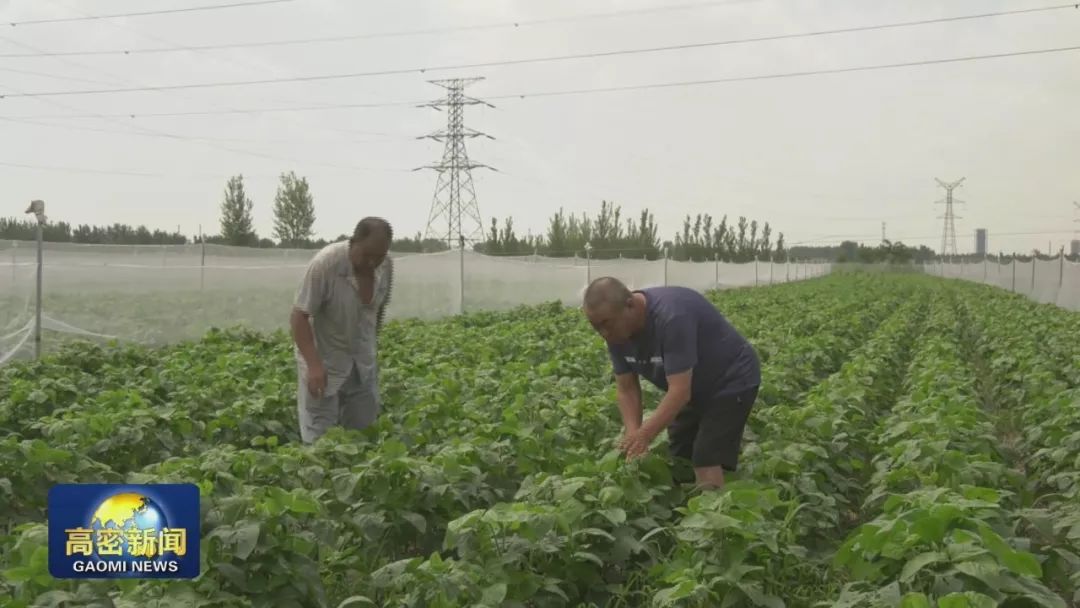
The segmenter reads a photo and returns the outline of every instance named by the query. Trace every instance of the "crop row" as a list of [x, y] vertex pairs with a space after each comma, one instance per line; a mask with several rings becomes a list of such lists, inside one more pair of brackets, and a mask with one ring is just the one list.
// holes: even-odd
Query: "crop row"
[[[854, 276], [713, 295], [714, 301], [762, 353], [765, 388], [751, 418], [739, 473], [724, 492], [699, 494], [681, 486], [660, 439], [646, 458], [627, 465], [613, 448], [619, 427], [604, 348], [576, 311], [546, 306], [432, 322], [393, 322], [382, 337], [384, 416], [363, 434], [335, 431], [312, 447], [296, 444], [293, 366], [286, 337], [219, 331], [198, 342], [155, 351], [77, 347], [38, 363], [0, 371], [0, 463], [0, 496], [13, 514], [0, 541], [1, 588], [23, 605], [204, 606], [688, 606], [850, 607], [1038, 605], [1059, 608], [1080, 589], [1080, 410], [1077, 389], [1079, 348], [1059, 332], [1080, 330], [1075, 317], [978, 287], [918, 277]], [[197, 481], [203, 490], [204, 576], [193, 582], [60, 583], [48, 577], [42, 512], [45, 492], [54, 481], [125, 480], [141, 482]]]
[[979, 299], [967, 303], [969, 314], [981, 338], [977, 345], [980, 357], [986, 361], [988, 372], [999, 388], [996, 392], [1002, 425], [1006, 434], [1006, 448], [1026, 481], [1021, 487], [1025, 508], [1018, 513], [1025, 530], [1044, 559], [1041, 563], [1045, 581], [1075, 604], [1080, 602], [1080, 345], [1074, 337], [1080, 334], [1080, 315], [1069, 315], [1050, 307], [1002, 299]]
[[1065, 608], [1065, 599], [1052, 589], [1041, 565], [1045, 558], [1022, 527], [1022, 475], [1011, 466], [1002, 444], [1000, 413], [993, 399], [996, 393], [992, 378], [980, 373], [982, 362], [977, 347], [979, 326], [967, 312], [954, 290], [932, 312], [908, 374], [907, 391], [888, 418], [883, 419], [877, 433], [877, 454], [864, 512], [874, 517], [855, 531], [836, 554], [835, 562], [853, 581], [832, 605], [841, 607], [914, 606], [999, 606], [1013, 603]]
[[887, 406], [894, 386], [899, 382], [903, 363], [925, 303], [915, 297], [899, 307], [838, 371], [813, 388], [799, 407], [763, 409], [763, 441], [745, 453], [746, 472], [722, 494], [711, 493], [692, 498], [680, 511], [682, 516], [670, 529], [677, 541], [651, 579], [651, 589], [641, 598], [660, 606], [764, 606], [807, 605], [811, 598], [824, 596], [834, 583], [826, 578], [821, 558], [828, 554], [837, 531], [849, 524], [850, 505], [859, 493], [864, 447], [860, 428], [865, 429], [875, 410]]
[[[608, 400], [581, 396], [602, 392], [606, 361], [576, 318], [577, 326], [560, 325], [573, 317], [551, 311], [543, 316], [524, 311], [517, 317], [466, 318], [450, 324], [460, 339], [470, 329], [491, 337], [485, 345], [479, 335], [466, 337], [486, 348], [474, 349], [474, 366], [470, 378], [463, 377], [460, 367], [440, 371], [453, 357], [410, 358], [408, 365], [430, 366], [408, 390], [423, 395], [423, 405], [387, 418], [373, 434], [382, 440], [357, 443], [337, 436], [314, 447], [212, 448], [197, 457], [169, 459], [130, 480], [202, 480], [204, 493], [215, 498], [206, 515], [208, 538], [219, 540], [207, 554], [217, 577], [204, 577], [196, 592], [219, 598], [238, 591], [247, 596], [311, 597], [310, 579], [299, 585], [295, 580], [250, 577], [241, 584], [227, 573], [265, 563], [264, 570], [291, 559], [290, 567], [309, 572], [320, 564], [334, 564], [322, 577], [340, 588], [356, 584], [347, 573], [368, 573], [374, 565], [401, 556], [423, 552], [439, 539], [448, 519], [479, 505], [493, 504], [514, 488], [523, 475], [542, 471], [562, 471], [574, 463], [596, 458], [590, 455], [600, 438], [615, 434], [614, 419]], [[41, 548], [40, 528], [22, 532], [17, 553], [29, 558]], [[309, 546], [298, 547], [267, 530], [301, 530], [316, 535]], [[785, 330], [799, 335], [805, 327], [820, 330], [824, 321], [837, 318], [835, 314], [809, 318], [801, 328], [796, 320]], [[838, 297], [829, 313], [867, 306], [866, 298]], [[203, 385], [230, 389], [215, 377], [220, 367], [202, 368]], [[30, 596], [35, 572], [27, 569], [18, 576], [21, 596]], [[545, 350], [536, 342], [558, 343], [558, 358], [534, 359]], [[185, 355], [203, 362], [235, 355], [212, 351]], [[32, 441], [19, 442], [17, 448], [40, 449], [44, 444]], [[391, 351], [392, 358], [411, 342], [405, 338]], [[74, 405], [66, 409], [67, 419], [80, 420]], [[509, 343], [530, 338], [525, 348], [511, 349]], [[384, 377], [401, 371], [395, 360]], [[170, 597], [183, 593], [177, 585], [170, 588]], [[27, 487], [13, 495], [35, 496]], [[574, 369], [551, 369], [573, 361]], [[141, 588], [142, 593], [161, 588], [150, 584]], [[230, 509], [219, 512], [217, 497]], [[324, 524], [341, 521], [347, 530]], [[231, 375], [242, 384], [246, 372]], [[73, 463], [56, 460], [59, 470]], [[180, 421], [182, 425], [197, 419], [197, 414]], [[236, 361], [251, 366], [251, 356]], [[266, 521], [267, 511], [281, 521]], [[473, 398], [470, 406], [462, 407], [462, 399]], [[483, 352], [482, 363], [475, 358], [475, 350]], [[107, 404], [122, 414], [123, 405]], [[273, 445], [276, 436], [261, 439]], [[439, 442], [425, 441], [437, 433]], [[85, 420], [98, 412], [82, 413]], [[774, 319], [762, 325], [775, 328]], [[86, 470], [77, 473], [84, 481]]]
[[[587, 461], [575, 463], [560, 475], [541, 475], [526, 482], [514, 502], [472, 512], [451, 523], [442, 551], [424, 559], [404, 560], [391, 564], [373, 576], [373, 586], [379, 593], [365, 599], [374, 605], [456, 606], [495, 600], [506, 606], [552, 606], [569, 605], [640, 606], [652, 594], [648, 588], [666, 585], [675, 573], [691, 574], [685, 565], [689, 557], [696, 567], [713, 567], [696, 552], [711, 544], [701, 535], [701, 546], [685, 538], [674, 544], [668, 534], [675, 520], [681, 519], [692, 528], [695, 515], [680, 518], [682, 493], [671, 490], [672, 479], [664, 464], [661, 448], [639, 464], [620, 469], [612, 451], [598, 465]], [[823, 340], [820, 334], [790, 338], [790, 351], [798, 353], [813, 352], [824, 361], [836, 361], [846, 355], [850, 340], [862, 340], [880, 321], [879, 314], [900, 304], [901, 292], [876, 289], [877, 305], [862, 307], [863, 320], [850, 313], [834, 328], [843, 337]], [[744, 519], [766, 514], [765, 503], [781, 499], [764, 492], [751, 491], [750, 504], [739, 505]], [[766, 361], [763, 376], [779, 365], [789, 365], [794, 359], [778, 355]], [[807, 365], [799, 382], [816, 382], [817, 368]], [[750, 594], [761, 593], [755, 582], [743, 579], [740, 583]], [[764, 407], [761, 418], [786, 408]], [[725, 497], [744, 495], [737, 487]], [[752, 535], [752, 526], [735, 526]], [[690, 509], [702, 503], [692, 498]], [[790, 437], [799, 432], [788, 428]]]

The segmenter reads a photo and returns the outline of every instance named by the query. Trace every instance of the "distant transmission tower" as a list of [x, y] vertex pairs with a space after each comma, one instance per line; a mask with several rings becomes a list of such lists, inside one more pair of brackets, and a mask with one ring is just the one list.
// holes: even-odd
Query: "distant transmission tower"
[[445, 143], [444, 152], [440, 162], [415, 169], [433, 169], [439, 173], [424, 237], [445, 240], [450, 248], [454, 248], [456, 240], [473, 242], [483, 237], [483, 228], [472, 178], [471, 170], [475, 168], [495, 169], [486, 165], [469, 161], [464, 139], [479, 137], [495, 138], [464, 126], [463, 121], [464, 106], [482, 104], [494, 108], [490, 103], [466, 96], [463, 91], [466, 86], [484, 78], [470, 78], [428, 81], [444, 88], [448, 91], [445, 98], [419, 107], [448, 108], [448, 119], [447, 128], [419, 138], [428, 138]]
[[955, 228], [955, 219], [962, 219], [955, 216], [953, 207], [954, 203], [958, 203], [963, 204], [963, 201], [953, 198], [953, 192], [955, 188], [959, 187], [966, 178], [962, 178], [956, 182], [946, 183], [939, 179], [935, 178], [938, 184], [942, 187], [946, 189], [946, 198], [937, 204], [946, 204], [945, 214], [937, 219], [944, 219], [941, 247], [941, 256], [947, 255], [958, 256], [957, 252]]

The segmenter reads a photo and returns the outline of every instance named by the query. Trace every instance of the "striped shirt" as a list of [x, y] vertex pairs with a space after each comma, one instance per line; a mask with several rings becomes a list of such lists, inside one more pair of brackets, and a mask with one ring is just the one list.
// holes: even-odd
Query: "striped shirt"
[[[363, 378], [370, 381], [376, 378], [377, 327], [380, 311], [387, 303], [393, 272], [393, 261], [388, 255], [375, 270], [373, 296], [371, 304], [364, 304], [360, 297], [359, 284], [349, 259], [349, 241], [342, 241], [327, 246], [318, 252], [308, 265], [294, 301], [294, 307], [310, 315], [316, 350], [327, 371], [327, 396], [336, 393], [355, 365]], [[306, 373], [306, 364], [297, 346], [293, 348], [301, 374]]]

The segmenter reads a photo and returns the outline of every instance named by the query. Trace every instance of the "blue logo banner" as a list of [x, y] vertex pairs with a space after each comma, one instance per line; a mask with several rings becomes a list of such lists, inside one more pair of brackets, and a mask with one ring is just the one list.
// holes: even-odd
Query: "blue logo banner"
[[198, 486], [191, 484], [57, 484], [50, 490], [48, 498], [48, 540], [49, 572], [57, 578], [104, 579], [128, 578], [147, 579], [195, 578], [199, 575], [200, 521], [200, 500]]

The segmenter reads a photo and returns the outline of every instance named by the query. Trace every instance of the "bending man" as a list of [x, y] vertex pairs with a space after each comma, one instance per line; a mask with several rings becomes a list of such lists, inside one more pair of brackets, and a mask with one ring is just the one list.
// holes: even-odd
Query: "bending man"
[[352, 237], [346, 242], [333, 243], [319, 251], [309, 264], [296, 296], [290, 319], [298, 370], [298, 415], [302, 440], [306, 443], [314, 442], [332, 426], [338, 424], [351, 429], [364, 429], [375, 421], [381, 408], [377, 383], [377, 337], [390, 296], [393, 276], [393, 261], [387, 256], [392, 238], [392, 227], [382, 218], [367, 217], [359, 222]]
[[[702, 294], [684, 287], [659, 287], [632, 291], [616, 278], [602, 277], [592, 282], [585, 292], [584, 311], [593, 327], [605, 339], [616, 376], [618, 403], [625, 429], [621, 444], [629, 459], [646, 453], [653, 439], [666, 427], [672, 456], [691, 460], [698, 485], [704, 488], [722, 488], [725, 470], [736, 471], [743, 432], [760, 384], [760, 363], [753, 348]], [[639, 375], [644, 377], [666, 393], [652, 416], [644, 423]]]

